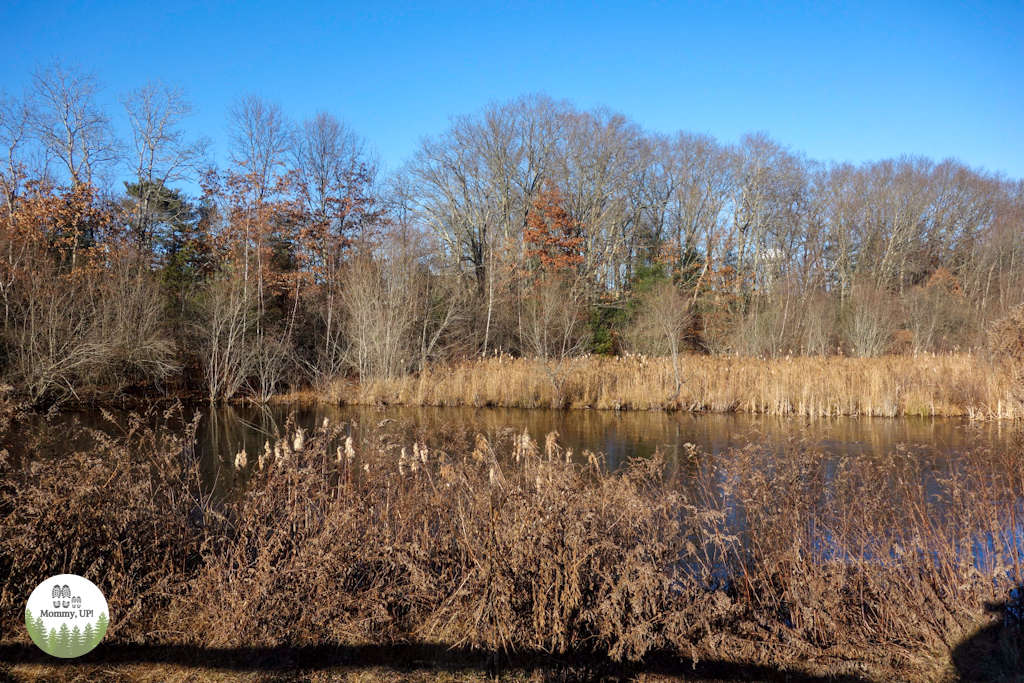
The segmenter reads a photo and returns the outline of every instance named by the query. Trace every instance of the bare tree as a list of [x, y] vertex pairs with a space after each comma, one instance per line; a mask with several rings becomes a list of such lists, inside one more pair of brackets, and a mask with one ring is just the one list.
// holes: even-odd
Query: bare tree
[[292, 144], [292, 125], [277, 102], [270, 101], [252, 93], [243, 93], [235, 98], [228, 111], [229, 156], [232, 163], [244, 173], [252, 175], [252, 190], [260, 200], [264, 199], [272, 190], [286, 163]]
[[345, 264], [357, 242], [373, 237], [372, 232], [379, 222], [381, 210], [375, 187], [380, 161], [367, 142], [345, 123], [332, 115], [322, 111], [301, 124], [296, 131], [292, 157], [296, 178], [296, 190], [303, 214], [301, 249], [316, 288], [316, 300], [313, 305], [321, 327], [311, 370], [318, 381], [329, 380], [341, 371], [345, 358], [341, 298]]
[[72, 185], [97, 185], [121, 158], [122, 146], [115, 136], [109, 118], [96, 101], [96, 96], [103, 89], [96, 74], [56, 60], [51, 66], [38, 68], [33, 76], [30, 97], [33, 108], [32, 128], [46, 152], [62, 164]]
[[172, 86], [156, 79], [120, 97], [132, 130], [131, 161], [132, 172], [137, 181], [135, 210], [130, 220], [139, 241], [147, 245], [152, 241], [156, 218], [163, 196], [171, 184], [195, 179], [205, 162], [210, 142], [207, 138], [188, 139], [182, 125], [195, 111], [183, 88]]
[[639, 312], [629, 332], [629, 340], [634, 349], [644, 352], [660, 355], [669, 355], [672, 360], [677, 398], [686, 379], [682, 377], [680, 356], [685, 345], [685, 338], [692, 320], [690, 299], [676, 286], [670, 282], [664, 281], [659, 283], [643, 296]]
[[197, 300], [190, 334], [203, 367], [207, 388], [207, 397], [210, 402], [224, 401], [235, 395], [243, 385], [253, 368], [254, 342], [251, 328], [254, 323], [255, 301], [237, 273], [227, 270], [215, 278]]

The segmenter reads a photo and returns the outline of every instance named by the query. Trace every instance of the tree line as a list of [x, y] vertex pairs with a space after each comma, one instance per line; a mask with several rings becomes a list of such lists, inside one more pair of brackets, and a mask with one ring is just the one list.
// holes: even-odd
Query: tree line
[[[702, 133], [652, 133], [621, 113], [533, 94], [452, 118], [445, 132], [424, 138], [406, 163], [386, 174], [370, 142], [329, 111], [293, 121], [275, 101], [248, 92], [235, 97], [226, 115], [227, 162], [211, 163], [211, 142], [187, 129], [194, 109], [184, 89], [155, 80], [120, 96], [117, 113], [102, 108], [98, 75], [58, 61], [36, 70], [22, 97], [0, 93], [0, 251], [0, 373], [16, 390], [41, 403], [133, 392], [183, 392], [218, 401], [242, 395], [261, 401], [288, 388], [324, 389], [341, 378], [373, 379], [417, 372], [428, 364], [505, 353], [563, 361], [584, 354], [671, 354], [677, 369], [683, 351], [771, 356], [955, 351], [979, 347], [989, 324], [1024, 299], [1024, 183], [952, 160], [903, 157], [862, 164], [815, 161], [759, 132], [728, 145]], [[127, 136], [115, 136], [114, 116], [124, 118]]]

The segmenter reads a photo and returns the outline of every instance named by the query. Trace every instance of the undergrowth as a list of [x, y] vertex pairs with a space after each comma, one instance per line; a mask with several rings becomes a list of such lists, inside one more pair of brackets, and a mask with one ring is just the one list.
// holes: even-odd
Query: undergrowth
[[[878, 680], [944, 680], [964, 672], [956, 653], [999, 618], [985, 606], [1010, 601], [1022, 578], [1021, 506], [1024, 449], [970, 451], [947, 462], [903, 448], [883, 458], [839, 459], [794, 442], [782, 449], [758, 444], [711, 455], [688, 445], [672, 467], [661, 454], [608, 473], [600, 456], [586, 452], [582, 466], [559, 446], [557, 432], [541, 441], [509, 429], [480, 433], [465, 424], [418, 432], [414, 440], [379, 430], [355, 442], [349, 423], [329, 424], [307, 433], [289, 422], [263, 453], [237, 453], [225, 496], [206, 495], [193, 449], [194, 422], [181, 436], [164, 426], [183, 417], [173, 411], [131, 416], [116, 437], [90, 431], [88, 446], [53, 457], [34, 452], [32, 438], [22, 435], [22, 462], [5, 459], [0, 478], [0, 611], [5, 641], [27, 641], [18, 621], [30, 590], [44, 577], [67, 572], [87, 576], [104, 590], [112, 616], [106, 642], [217, 648], [431, 643], [495, 653], [581, 657], [624, 662], [668, 654], [694, 662], [710, 660], [827, 675], [862, 675]], [[981, 674], [1015, 666], [1020, 641], [1003, 634]], [[19, 434], [17, 416], [5, 422], [6, 435]], [[68, 443], [80, 443], [83, 434], [68, 434]]]

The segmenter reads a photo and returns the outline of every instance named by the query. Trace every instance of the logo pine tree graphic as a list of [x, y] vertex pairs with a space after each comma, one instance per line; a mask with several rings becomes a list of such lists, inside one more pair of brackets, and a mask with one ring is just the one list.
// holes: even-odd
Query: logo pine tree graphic
[[98, 619], [94, 638], [97, 644], [102, 639], [106, 632], [108, 625], [108, 619], [106, 613], [101, 613]]
[[71, 632], [66, 623], [62, 623], [59, 633], [57, 646], [55, 654], [60, 657], [65, 658], [69, 658], [73, 656], [71, 653]]
[[71, 630], [66, 623], [61, 624], [59, 631], [53, 627], [47, 632], [42, 615], [34, 616], [30, 610], [26, 608], [25, 624], [29, 634], [34, 643], [44, 651], [51, 655], [63, 658], [71, 658], [80, 656], [89, 652], [97, 646], [104, 636], [108, 626], [108, 619], [106, 613], [101, 613], [95, 625], [86, 621], [83, 628], [76, 625]]

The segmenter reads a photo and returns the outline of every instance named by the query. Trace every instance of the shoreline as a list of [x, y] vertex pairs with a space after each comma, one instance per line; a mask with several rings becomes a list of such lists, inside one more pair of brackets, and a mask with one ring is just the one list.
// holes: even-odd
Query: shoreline
[[[634, 356], [614, 357], [589, 356], [560, 362], [503, 356], [431, 366], [419, 373], [381, 379], [338, 378], [319, 393], [311, 387], [274, 394], [267, 405], [368, 405], [377, 406], [505, 408], [551, 410], [659, 411], [722, 414], [740, 413], [784, 417], [925, 417], [962, 418], [975, 421], [1024, 419], [1024, 406], [1014, 397], [1012, 377], [978, 353], [867, 358], [798, 356], [773, 359], [745, 357], [687, 355], [680, 358], [680, 381], [678, 392], [671, 358]], [[132, 409], [173, 404], [200, 405], [208, 402], [194, 391], [165, 395], [125, 395], [113, 400], [83, 400], [60, 404], [64, 410], [86, 410], [106, 407]], [[261, 405], [245, 396], [226, 402], [235, 405]]]

